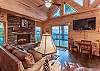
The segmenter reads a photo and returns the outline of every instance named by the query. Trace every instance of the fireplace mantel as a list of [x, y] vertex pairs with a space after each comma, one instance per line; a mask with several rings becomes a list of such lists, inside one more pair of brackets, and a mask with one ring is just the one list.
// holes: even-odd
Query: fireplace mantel
[[17, 27], [17, 28], [12, 31], [19, 33], [22, 32], [32, 32], [33, 30], [33, 28], [29, 28], [21, 27]]

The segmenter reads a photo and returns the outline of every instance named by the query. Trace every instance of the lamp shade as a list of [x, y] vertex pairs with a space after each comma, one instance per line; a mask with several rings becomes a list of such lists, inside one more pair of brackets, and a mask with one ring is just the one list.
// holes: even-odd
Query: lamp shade
[[51, 54], [56, 52], [56, 46], [55, 46], [51, 36], [50, 34], [43, 34], [42, 37], [40, 45], [36, 51], [37, 51], [43, 54], [48, 55], [46, 54]]

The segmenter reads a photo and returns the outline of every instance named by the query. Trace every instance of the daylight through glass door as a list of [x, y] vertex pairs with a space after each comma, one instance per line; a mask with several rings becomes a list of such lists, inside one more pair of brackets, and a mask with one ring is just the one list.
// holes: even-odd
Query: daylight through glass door
[[54, 42], [56, 46], [62, 47], [66, 47], [67, 49], [68, 45], [68, 26], [52, 26], [52, 37]]

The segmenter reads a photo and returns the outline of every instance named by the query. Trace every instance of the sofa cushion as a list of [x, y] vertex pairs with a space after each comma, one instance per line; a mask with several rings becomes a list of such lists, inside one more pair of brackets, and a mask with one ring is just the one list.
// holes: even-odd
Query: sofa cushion
[[46, 57], [43, 57], [42, 59], [37, 62], [30, 68], [25, 69], [25, 71], [44, 71], [42, 70], [41, 69], [45, 61]]
[[88, 68], [82, 67], [78, 67], [80, 68], [77, 68], [73, 71], [88, 71]]
[[42, 58], [42, 54], [41, 54], [34, 50], [28, 50], [28, 52], [32, 54], [36, 63], [38, 61]]
[[78, 64], [69, 62], [65, 62], [65, 67], [63, 71], [74, 71], [77, 67], [78, 69]]
[[1, 70], [0, 71], [24, 71], [24, 68], [21, 61], [16, 57], [4, 48], [0, 48], [0, 68]]
[[32, 55], [32, 54], [29, 53], [25, 51], [23, 51], [17, 48], [16, 48], [12, 51], [12, 55], [13, 53], [22, 63], [25, 69], [31, 67], [32, 67], [32, 66], [34, 63], [34, 59]]
[[11, 53], [12, 53], [12, 51], [17, 47], [12, 45], [7, 44], [9, 45], [3, 45], [3, 47]]
[[34, 49], [35, 45], [34, 43], [28, 43], [24, 45], [17, 45], [17, 47], [27, 51], [27, 50], [32, 49]]

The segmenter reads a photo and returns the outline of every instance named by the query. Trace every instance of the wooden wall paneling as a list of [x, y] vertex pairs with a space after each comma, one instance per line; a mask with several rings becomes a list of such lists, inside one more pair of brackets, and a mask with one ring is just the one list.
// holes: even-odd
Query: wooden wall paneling
[[100, 5], [100, 0], [95, 0], [91, 6], [91, 8], [95, 8], [99, 3]]
[[79, 31], [75, 30], [77, 31], [70, 31], [71, 36], [72, 36], [75, 41], [79, 41], [85, 38], [84, 35], [84, 31]]
[[89, 4], [90, 0], [84, 0], [83, 5], [84, 8], [87, 9], [89, 8]]
[[99, 24], [96, 24], [98, 35], [99, 33], [99, 39], [100, 39], [100, 13], [96, 13], [95, 15], [97, 16], [96, 20], [98, 21], [95, 23], [99, 23]]
[[2, 11], [0, 8], [0, 21], [3, 22], [4, 26], [4, 43], [7, 43], [8, 42], [7, 38], [8, 40], [8, 34], [7, 29], [8, 31], [7, 26], [8, 28], [7, 19], [7, 13]]
[[[89, 32], [89, 30], [86, 34], [88, 35], [87, 39], [89, 40], [93, 40], [92, 41], [96, 42], [96, 39], [100, 39], [99, 38], [98, 32], [94, 31], [90, 32], [92, 31]], [[91, 35], [92, 35], [92, 36], [91, 37]]]
[[61, 7], [60, 5], [61, 16], [64, 16], [64, 0], [61, 0]]
[[[66, 15], [66, 16], [59, 17], [49, 20], [46, 22], [45, 22], [44, 26], [47, 27], [51, 28], [48, 26], [55, 25], [61, 25], [63, 21], [70, 23], [69, 27], [70, 31], [69, 32], [75, 40], [78, 40], [85, 39], [93, 41], [97, 43], [96, 40], [98, 40], [100, 37], [99, 38], [100, 34], [98, 33], [98, 29], [97, 29], [100, 22], [99, 19], [100, 19], [99, 15], [100, 17], [100, 10], [98, 9], [99, 10], [94, 10], [83, 12], [70, 15]], [[96, 29], [94, 30], [88, 30], [90, 31], [86, 30], [88, 31], [76, 30], [78, 31], [73, 30], [73, 20], [87, 18], [91, 18], [92, 17], [96, 17], [97, 18], [96, 21], [97, 19], [96, 24]], [[43, 28], [44, 30], [46, 29], [44, 28]]]

